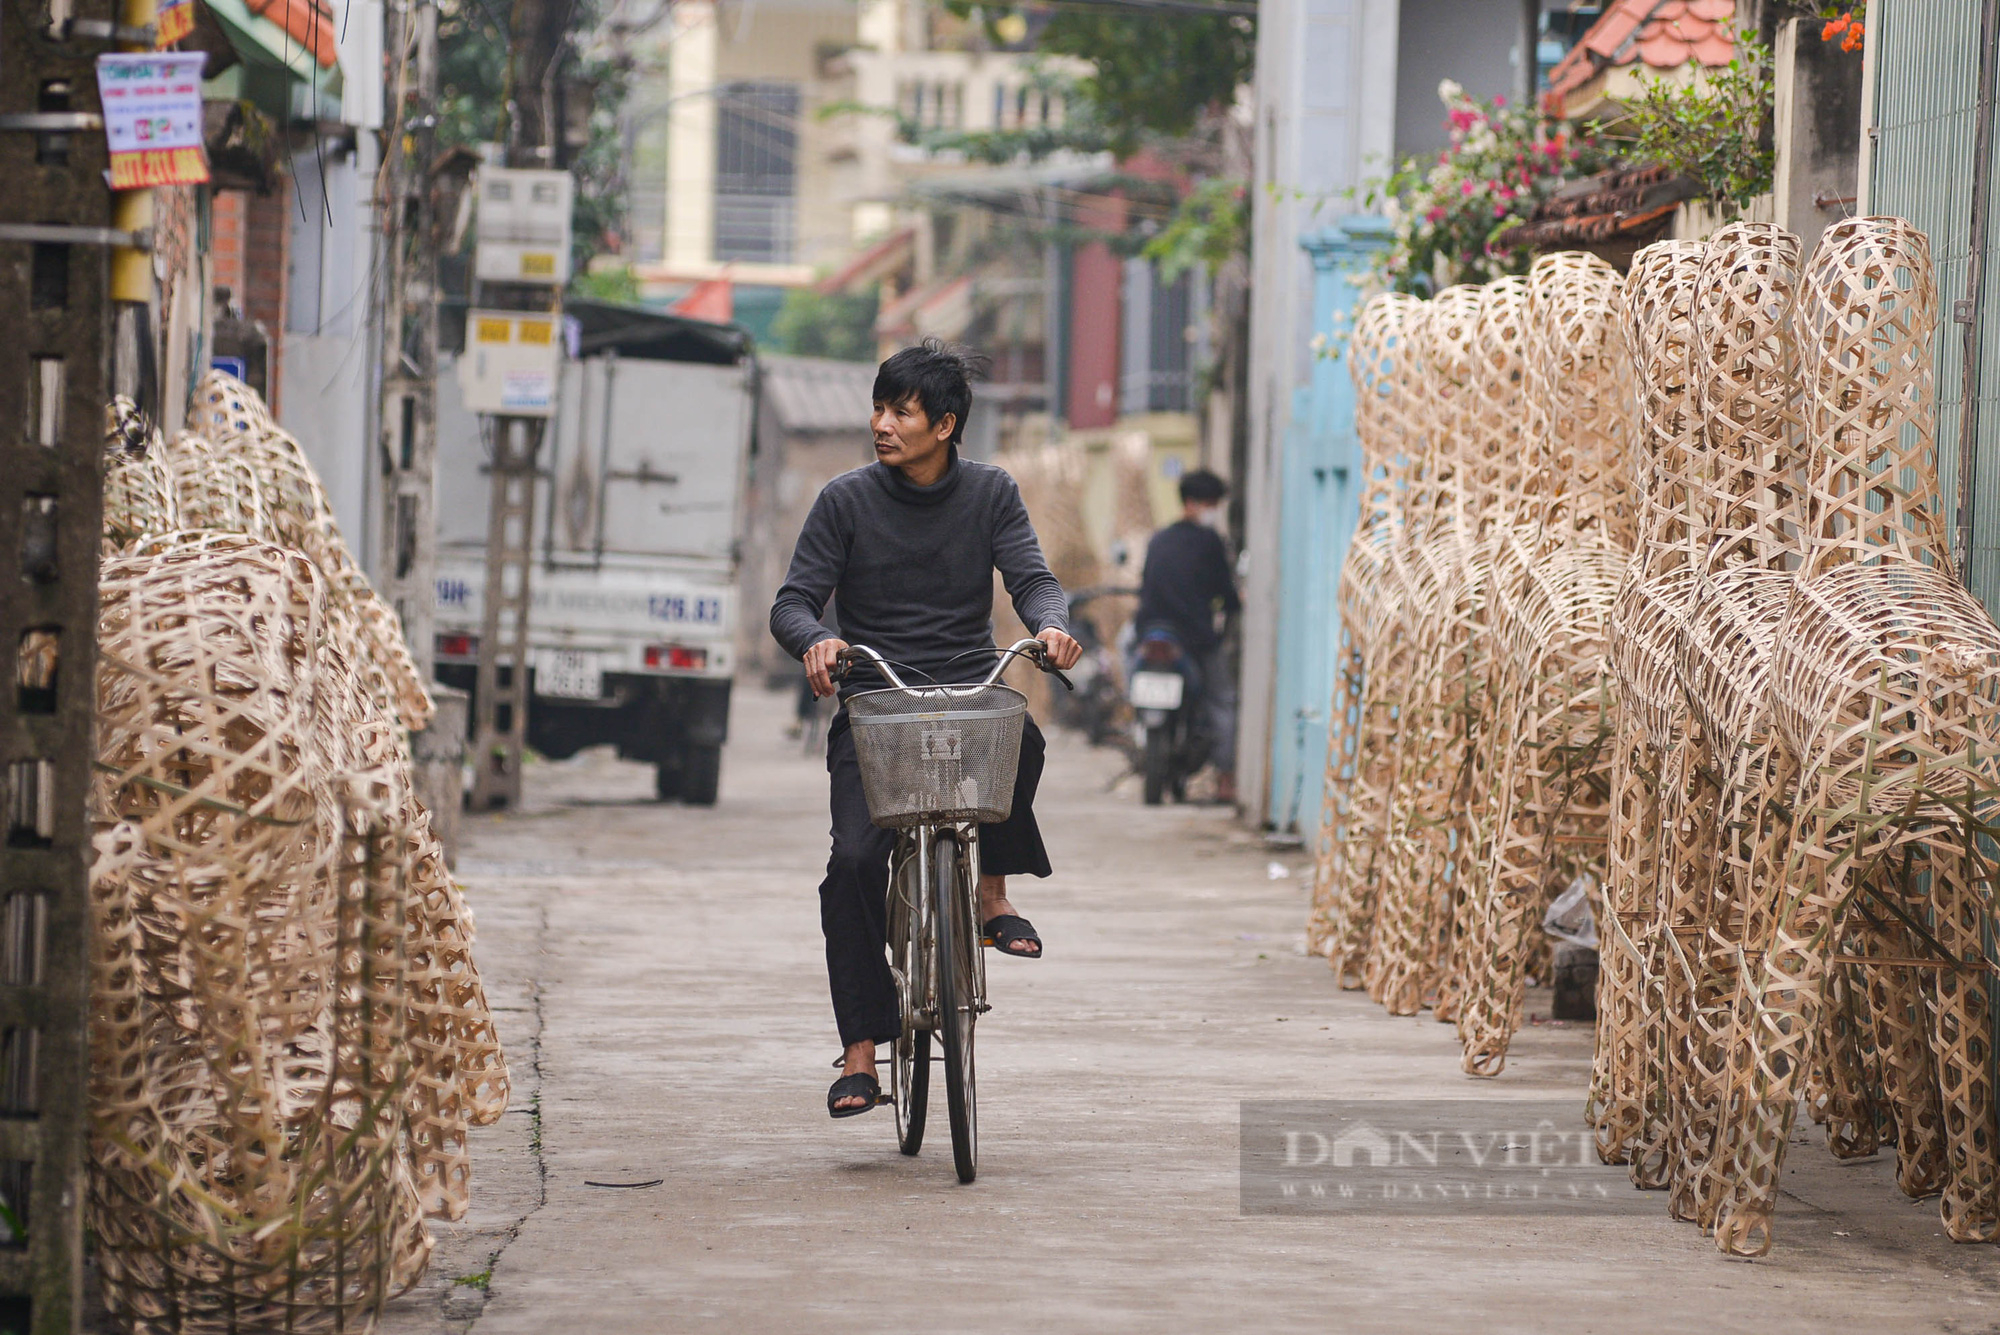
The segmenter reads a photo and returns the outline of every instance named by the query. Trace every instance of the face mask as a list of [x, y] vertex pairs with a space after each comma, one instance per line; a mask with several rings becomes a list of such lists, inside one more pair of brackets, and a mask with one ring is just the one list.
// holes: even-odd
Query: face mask
[[1211, 505], [1197, 508], [1196, 513], [1197, 522], [1220, 532], [1224, 526], [1223, 509], [1218, 505]]

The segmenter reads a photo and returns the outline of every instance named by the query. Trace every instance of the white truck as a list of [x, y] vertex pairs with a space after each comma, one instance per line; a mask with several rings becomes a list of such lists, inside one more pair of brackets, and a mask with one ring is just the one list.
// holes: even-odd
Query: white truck
[[[557, 760], [592, 745], [614, 744], [620, 756], [654, 765], [657, 796], [703, 806], [715, 802], [731, 691], [738, 599], [736, 575], [756, 399], [756, 366], [747, 334], [732, 327], [590, 302], [572, 302], [565, 310], [581, 328], [575, 356], [560, 362], [556, 403], [539, 456], [530, 582], [528, 746]], [[439, 544], [435, 601], [437, 677], [445, 683], [473, 690], [482, 624], [490, 477], [481, 423], [447, 387], [439, 396], [437, 458]]]

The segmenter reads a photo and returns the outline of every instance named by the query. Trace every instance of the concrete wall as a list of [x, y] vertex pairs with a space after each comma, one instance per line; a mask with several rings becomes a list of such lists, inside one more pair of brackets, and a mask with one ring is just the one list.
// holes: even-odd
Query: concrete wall
[[375, 563], [371, 469], [375, 387], [379, 379], [374, 342], [369, 333], [369, 279], [377, 232], [368, 199], [377, 164], [376, 137], [362, 132], [352, 154], [303, 152], [291, 162], [298, 190], [289, 213], [291, 229], [283, 360], [278, 375], [281, 425], [297, 437], [321, 479], [348, 546], [371, 573]]
[[1297, 719], [1277, 717], [1279, 595], [1287, 562], [1282, 500], [1286, 454], [1312, 372], [1313, 267], [1299, 239], [1350, 208], [1340, 193], [1382, 170], [1394, 144], [1399, 0], [1268, 0], [1259, 15], [1256, 93], [1256, 180], [1253, 192], [1253, 284], [1249, 386], [1249, 451], [1243, 479], [1247, 560], [1238, 761], [1239, 792], [1253, 821], [1283, 816], [1290, 793], [1273, 803], [1271, 762], [1274, 745], [1296, 751]]
[[1821, 39], [1819, 22], [1793, 19], [1780, 28], [1776, 57], [1774, 135], [1776, 166], [1773, 192], [1776, 223], [1799, 235], [1803, 255], [1809, 257], [1826, 226], [1855, 212], [1862, 124], [1863, 56]]
[[1443, 107], [1436, 94], [1441, 80], [1452, 79], [1483, 103], [1498, 95], [1514, 101], [1519, 68], [1522, 9], [1517, 0], [1402, 0], [1398, 33], [1395, 105], [1395, 155], [1432, 158], [1448, 144]]

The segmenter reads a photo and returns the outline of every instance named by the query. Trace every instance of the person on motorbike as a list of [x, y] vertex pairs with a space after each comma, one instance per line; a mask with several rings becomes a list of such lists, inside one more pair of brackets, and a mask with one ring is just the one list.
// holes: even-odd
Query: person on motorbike
[[[848, 642], [820, 621], [831, 597], [837, 597], [842, 634], [883, 654], [908, 680], [959, 683], [982, 680], [991, 669], [993, 583], [997, 569], [1018, 615], [1058, 668], [1072, 667], [1082, 651], [1069, 632], [1066, 594], [1048, 567], [1015, 481], [1002, 468], [960, 458], [958, 449], [972, 401], [970, 357], [931, 338], [883, 361], [873, 387], [872, 429], [877, 462], [843, 474], [824, 486], [809, 513], [770, 615], [771, 632], [788, 653], [800, 659], [817, 697], [886, 685], [860, 669], [836, 688], [831, 673]], [[832, 846], [819, 897], [830, 989], [843, 1052], [842, 1075], [828, 1092], [828, 1112], [837, 1119], [868, 1111], [878, 1103], [875, 1046], [899, 1038], [903, 1020], [887, 957], [886, 894], [895, 832], [871, 824], [847, 711], [842, 707], [827, 731]], [[1007, 876], [1052, 874], [1032, 806], [1044, 760], [1045, 739], [1031, 717], [1024, 725], [1012, 812], [1007, 821], [979, 828], [980, 920], [999, 951], [1038, 959], [1043, 942], [1007, 898]]]
[[1211, 742], [1211, 758], [1217, 772], [1217, 801], [1230, 806], [1236, 802], [1234, 771], [1236, 688], [1222, 652], [1228, 622], [1241, 608], [1227, 548], [1218, 528], [1228, 485], [1214, 472], [1200, 469], [1184, 473], [1179, 483], [1183, 517], [1153, 535], [1147, 549], [1134, 625], [1142, 632], [1157, 625], [1170, 629], [1196, 664]]

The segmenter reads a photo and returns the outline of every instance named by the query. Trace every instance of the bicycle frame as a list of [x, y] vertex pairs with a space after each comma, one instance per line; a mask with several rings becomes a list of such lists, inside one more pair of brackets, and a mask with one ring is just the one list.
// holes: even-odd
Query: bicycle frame
[[[889, 920], [889, 939], [892, 950], [901, 939], [917, 943], [910, 956], [921, 972], [907, 982], [911, 1004], [910, 1024], [922, 1030], [937, 1029], [935, 981], [929, 971], [934, 961], [935, 935], [929, 889], [934, 872], [934, 852], [940, 833], [954, 834], [961, 882], [968, 900], [967, 920], [979, 931], [977, 908], [978, 825], [969, 823], [912, 825], [900, 831], [891, 861]], [[992, 1008], [987, 1000], [984, 950], [976, 939], [969, 942], [975, 1014], [984, 1014]]]

